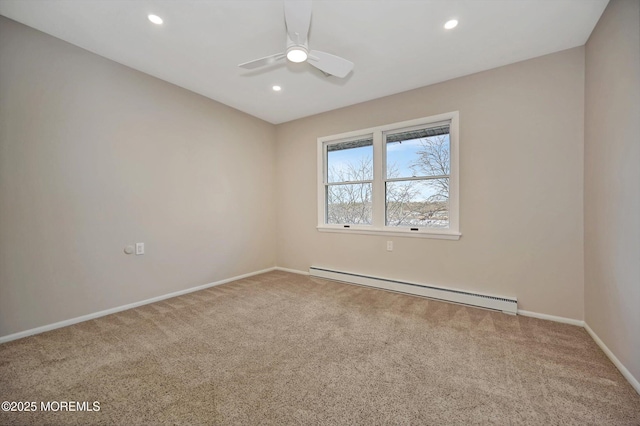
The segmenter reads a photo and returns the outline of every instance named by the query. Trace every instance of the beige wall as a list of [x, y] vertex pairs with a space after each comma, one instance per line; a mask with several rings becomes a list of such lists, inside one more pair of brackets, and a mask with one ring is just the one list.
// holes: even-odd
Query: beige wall
[[[274, 266], [275, 228], [274, 180], [275, 126], [88, 52], [0, 16], [0, 260], [0, 337], [5, 335]], [[147, 253], [143, 256], [124, 255], [125, 245], [145, 241]]]
[[612, 0], [609, 4], [586, 45], [585, 115], [585, 321], [639, 382], [640, 380], [640, 3], [636, 0]]
[[[305, 271], [313, 265], [380, 276], [518, 297], [520, 309], [582, 320], [583, 316], [583, 190], [584, 50], [580, 47], [569, 50], [283, 124], [277, 126], [278, 266]], [[316, 138], [456, 110], [460, 111], [460, 228], [463, 235], [459, 241], [321, 233], [316, 230]], [[394, 240], [394, 252], [386, 252], [386, 240]]]
[[[585, 321], [635, 377], [640, 380], [640, 53], [640, 2], [633, 0], [612, 0], [585, 46], [275, 126], [0, 17], [0, 336], [6, 335], [273, 266], [304, 270], [313, 265], [517, 297], [521, 309]], [[316, 138], [324, 136], [456, 110], [461, 112], [461, 241], [319, 233], [316, 229]], [[148, 254], [125, 256], [123, 246], [145, 241]], [[386, 240], [394, 240], [394, 252], [386, 252]]]
[[[640, 3], [634, 0], [612, 0], [585, 46], [275, 126], [0, 17], [0, 337], [17, 332], [273, 266], [304, 270], [313, 265], [518, 297], [520, 309], [584, 320], [638, 380], [640, 376], [640, 101]], [[461, 241], [319, 233], [316, 229], [316, 138], [456, 110], [461, 112]], [[123, 246], [141, 241], [147, 243], [145, 256], [124, 255]], [[394, 252], [386, 252], [386, 240], [394, 240]]]

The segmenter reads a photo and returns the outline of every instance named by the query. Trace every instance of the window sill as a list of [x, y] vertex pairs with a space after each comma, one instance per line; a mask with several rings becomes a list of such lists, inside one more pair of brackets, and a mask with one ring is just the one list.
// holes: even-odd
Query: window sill
[[359, 234], [370, 235], [389, 236], [400, 237], [423, 238], [453, 240], [459, 240], [462, 234], [454, 231], [439, 231], [431, 230], [413, 231], [400, 229], [396, 230], [389, 230], [377, 228], [363, 227], [355, 227], [347, 228], [335, 226], [316, 226], [319, 232], [339, 233], [348, 234]]

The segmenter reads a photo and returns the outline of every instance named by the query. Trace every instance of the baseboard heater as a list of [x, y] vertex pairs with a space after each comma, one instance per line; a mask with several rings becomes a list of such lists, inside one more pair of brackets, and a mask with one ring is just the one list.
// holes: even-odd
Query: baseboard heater
[[517, 312], [517, 299], [515, 298], [494, 296], [453, 289], [387, 279], [333, 270], [312, 266], [309, 271], [311, 276], [349, 283], [373, 287], [435, 299], [450, 302], [496, 310], [515, 315]]

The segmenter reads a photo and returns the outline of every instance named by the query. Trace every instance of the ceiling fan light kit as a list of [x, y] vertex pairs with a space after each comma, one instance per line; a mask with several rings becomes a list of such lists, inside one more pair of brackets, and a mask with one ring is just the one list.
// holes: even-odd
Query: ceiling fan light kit
[[345, 77], [353, 70], [354, 66], [352, 62], [337, 56], [324, 52], [308, 49], [308, 36], [311, 20], [312, 9], [310, 0], [299, 0], [293, 1], [289, 0], [284, 2], [285, 23], [287, 31], [286, 42], [286, 52], [273, 55], [240, 64], [239, 67], [246, 69], [254, 69], [273, 64], [286, 58], [290, 61], [296, 63], [306, 62], [322, 71], [323, 73], [341, 78]]
[[305, 62], [308, 57], [308, 50], [302, 46], [293, 46], [288, 48], [286, 56], [288, 60], [292, 62], [297, 63]]

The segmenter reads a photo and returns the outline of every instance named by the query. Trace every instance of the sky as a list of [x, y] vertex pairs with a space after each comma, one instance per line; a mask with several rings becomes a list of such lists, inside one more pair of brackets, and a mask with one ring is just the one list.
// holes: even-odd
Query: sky
[[[387, 165], [395, 165], [399, 173], [396, 177], [411, 177], [415, 175], [409, 166], [419, 158], [417, 152], [421, 149], [421, 138], [398, 142], [386, 143]], [[365, 158], [373, 159], [373, 145], [328, 152], [328, 166], [339, 170], [347, 167], [349, 163], [357, 165]], [[422, 201], [434, 194], [434, 191], [428, 187], [422, 181], [410, 183], [399, 182], [392, 185], [412, 185], [420, 191], [412, 201]], [[368, 176], [367, 179], [372, 180], [374, 176]], [[329, 182], [335, 182], [338, 180], [330, 180]]]
[[[400, 173], [397, 177], [409, 177], [413, 176], [413, 172], [410, 167], [411, 163], [415, 161], [418, 157], [417, 152], [421, 146], [420, 139], [413, 139], [400, 142], [387, 143], [387, 165], [395, 164]], [[328, 152], [328, 165], [337, 169], [345, 168], [350, 163], [358, 164], [364, 158], [373, 158], [373, 146], [365, 146], [357, 148], [334, 151]], [[373, 179], [372, 175], [369, 179]]]

